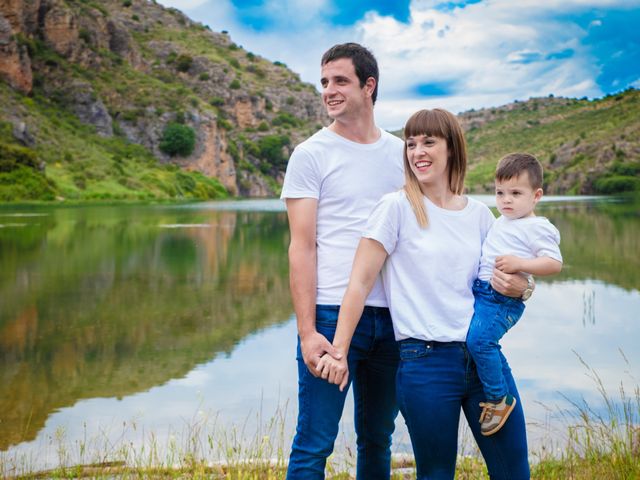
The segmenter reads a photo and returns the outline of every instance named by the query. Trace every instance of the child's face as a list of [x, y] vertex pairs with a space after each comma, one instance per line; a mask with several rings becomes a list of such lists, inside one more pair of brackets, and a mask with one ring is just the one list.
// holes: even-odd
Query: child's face
[[537, 203], [542, 196], [543, 192], [541, 188], [533, 189], [530, 184], [527, 172], [523, 172], [519, 176], [504, 180], [496, 180], [495, 184], [497, 208], [502, 215], [510, 219], [516, 219], [534, 215], [533, 211]]

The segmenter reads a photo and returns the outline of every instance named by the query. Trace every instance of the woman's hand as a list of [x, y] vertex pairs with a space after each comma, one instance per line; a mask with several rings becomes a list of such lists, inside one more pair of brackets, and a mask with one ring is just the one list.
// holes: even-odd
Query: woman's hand
[[511, 297], [517, 298], [521, 298], [528, 284], [526, 275], [521, 273], [512, 274], [506, 273], [494, 268], [492, 277], [490, 282], [492, 287], [501, 294]]
[[320, 374], [320, 377], [333, 384], [339, 385], [340, 391], [343, 391], [348, 382], [349, 374], [348, 366], [346, 357], [344, 354], [339, 360], [326, 353], [320, 360], [317, 365], [317, 369]]

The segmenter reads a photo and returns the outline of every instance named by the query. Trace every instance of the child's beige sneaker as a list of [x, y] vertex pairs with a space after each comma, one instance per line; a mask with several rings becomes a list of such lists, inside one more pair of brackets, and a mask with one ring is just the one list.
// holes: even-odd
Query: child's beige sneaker
[[505, 423], [516, 404], [516, 399], [512, 395], [508, 394], [498, 403], [492, 402], [482, 402], [478, 405], [483, 409], [480, 416], [481, 434], [485, 436], [489, 436], [500, 430]]

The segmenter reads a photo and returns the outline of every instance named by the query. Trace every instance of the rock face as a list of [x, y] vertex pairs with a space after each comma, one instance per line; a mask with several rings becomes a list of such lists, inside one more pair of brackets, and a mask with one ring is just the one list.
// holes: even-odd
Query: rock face
[[66, 90], [73, 111], [83, 123], [91, 124], [96, 127], [97, 134], [107, 137], [113, 136], [112, 119], [102, 101], [93, 90], [90, 84], [79, 81], [75, 81], [70, 84]]
[[[274, 195], [274, 185], [282, 183], [283, 165], [270, 167], [256, 147], [261, 137], [268, 135], [286, 135], [287, 155], [291, 148], [328, 120], [314, 87], [306, 85], [283, 65], [270, 62], [244, 51], [233, 43], [227, 34], [213, 32], [189, 19], [177, 10], [164, 8], [153, 0], [0, 0], [0, 79], [24, 94], [31, 94], [35, 83], [39, 91], [73, 113], [84, 123], [93, 125], [100, 136], [123, 135], [131, 142], [144, 146], [163, 163], [174, 163], [187, 170], [197, 170], [208, 176], [217, 177], [230, 193], [260, 197]], [[165, 127], [183, 115], [185, 124], [195, 130], [197, 141], [193, 153], [187, 157], [168, 157], [159, 147]], [[167, 101], [148, 91], [144, 100], [138, 98], [137, 85], [149, 85], [149, 79], [182, 84], [183, 98], [167, 107]], [[124, 86], [94, 82], [95, 75], [109, 78], [116, 69], [131, 82]], [[204, 47], [193, 48], [180, 40], [182, 33], [198, 34], [198, 38]], [[26, 119], [16, 118], [25, 124], [24, 132], [38, 132]]]
[[13, 36], [11, 23], [0, 13], [0, 78], [4, 79], [14, 88], [24, 93], [29, 93], [32, 88], [32, 78], [31, 63], [26, 46], [20, 46]]

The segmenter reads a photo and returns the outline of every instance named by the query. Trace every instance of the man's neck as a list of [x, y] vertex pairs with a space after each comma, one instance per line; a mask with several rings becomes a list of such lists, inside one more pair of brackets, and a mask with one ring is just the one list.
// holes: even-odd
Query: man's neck
[[372, 115], [345, 122], [346, 121], [335, 120], [330, 124], [328, 128], [335, 133], [349, 140], [357, 143], [366, 144], [375, 143], [379, 139], [381, 134], [380, 129], [376, 126]]

